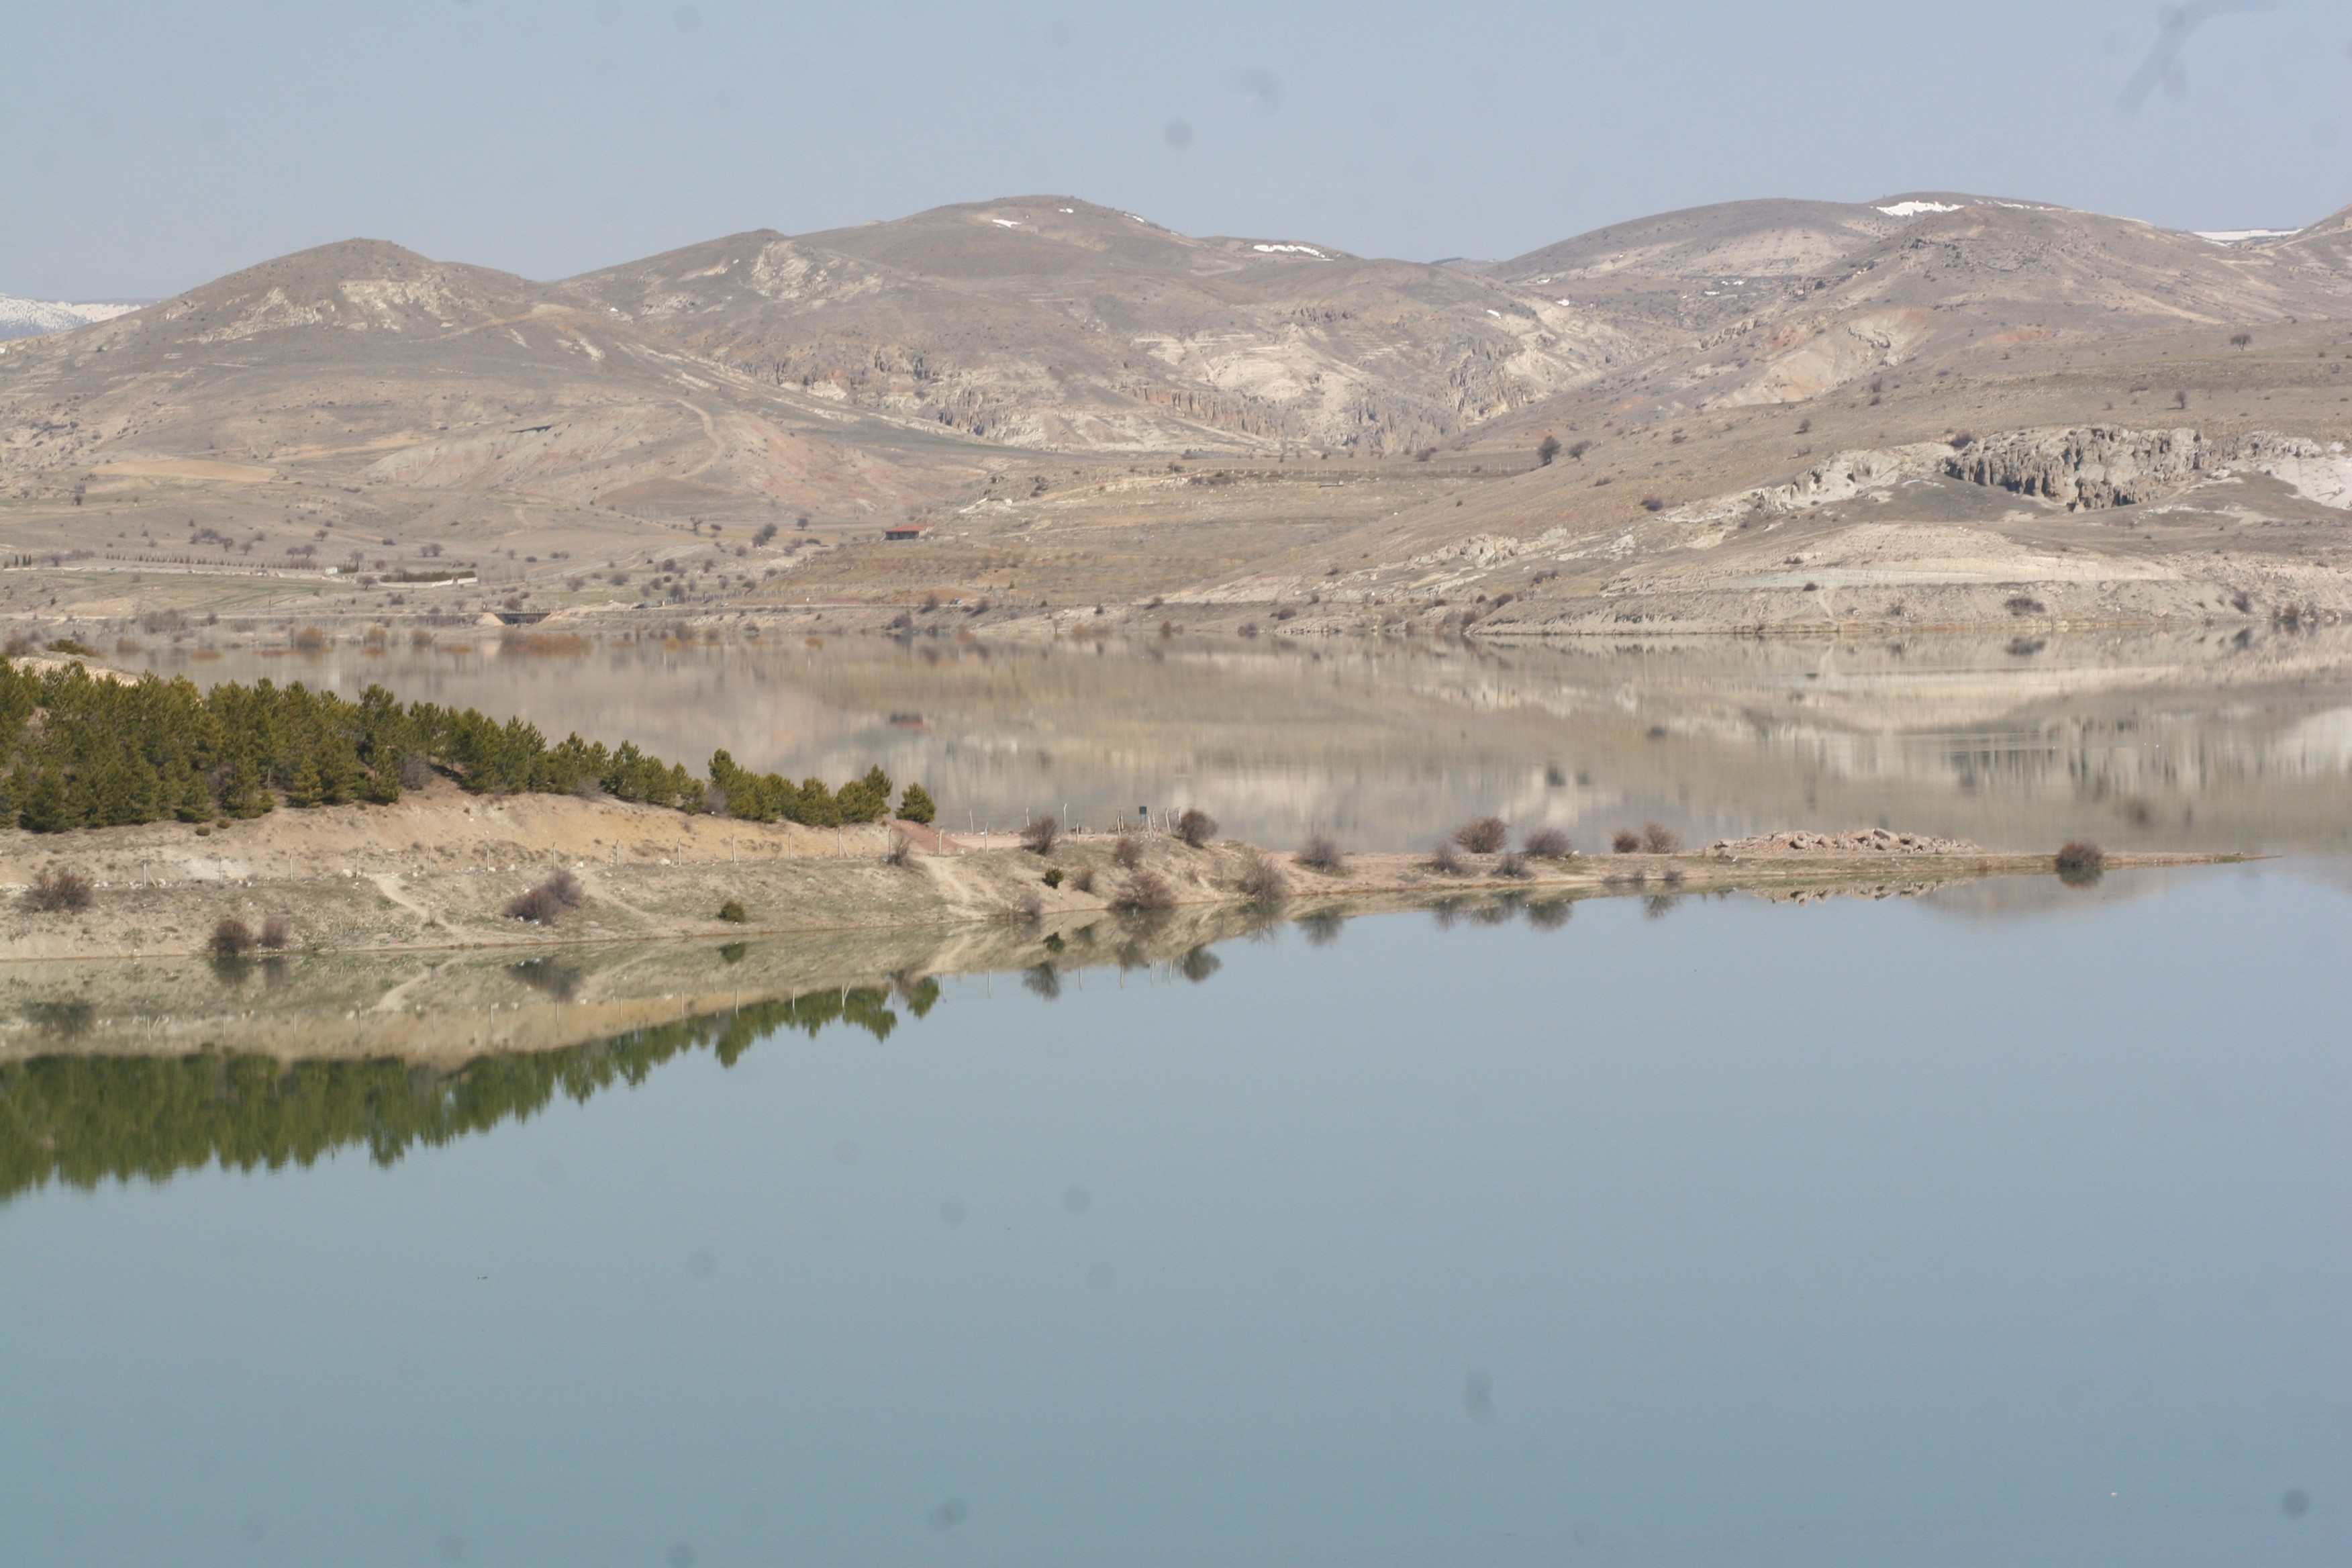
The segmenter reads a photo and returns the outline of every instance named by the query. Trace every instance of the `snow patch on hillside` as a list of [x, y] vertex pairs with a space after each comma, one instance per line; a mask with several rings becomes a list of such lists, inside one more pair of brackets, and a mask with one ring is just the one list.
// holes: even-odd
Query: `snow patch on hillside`
[[136, 304], [115, 302], [74, 302], [38, 300], [0, 294], [0, 339], [13, 339], [65, 331], [112, 319], [140, 308]]
[[1963, 210], [1961, 205], [1918, 200], [1910, 200], [1881, 206], [1876, 209], [1886, 216], [1904, 218], [1931, 214], [1949, 213]]

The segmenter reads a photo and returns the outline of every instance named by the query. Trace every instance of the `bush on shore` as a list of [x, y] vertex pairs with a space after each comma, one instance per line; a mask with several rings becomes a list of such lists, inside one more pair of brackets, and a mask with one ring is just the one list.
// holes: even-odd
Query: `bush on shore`
[[1178, 816], [1174, 828], [1175, 836], [1185, 844], [1195, 848], [1202, 847], [1214, 838], [1220, 826], [1217, 820], [1201, 809], [1188, 807]]
[[559, 868], [537, 886], [513, 898], [503, 910], [506, 918], [550, 927], [586, 901], [584, 890], [572, 871]]
[[1318, 834], [1311, 837], [1297, 856], [1297, 864], [1328, 875], [1343, 875], [1346, 869], [1346, 858], [1339, 844], [1328, 835]]
[[1126, 883], [1109, 903], [1116, 912], [1130, 914], [1159, 912], [1172, 909], [1177, 901], [1173, 890], [1162, 878], [1149, 870], [1139, 870], [1130, 875]]
[[1457, 829], [1454, 837], [1454, 842], [1468, 852], [1481, 855], [1496, 853], [1502, 849], [1508, 840], [1508, 828], [1501, 818], [1490, 816], [1472, 820]]
[[36, 874], [23, 899], [24, 906], [28, 911], [48, 913], [73, 913], [88, 910], [94, 900], [91, 880], [86, 874], [69, 868], [44, 868]]
[[1238, 883], [1239, 889], [1253, 903], [1270, 904], [1279, 902], [1288, 895], [1287, 880], [1281, 868], [1276, 862], [1262, 854], [1254, 853]]
[[1565, 831], [1546, 826], [1528, 833], [1522, 840], [1522, 852], [1531, 859], [1566, 860], [1574, 855], [1573, 843]]
[[2076, 839], [2063, 846], [2055, 857], [2055, 868], [2061, 878], [2071, 884], [2083, 885], [2097, 881], [2103, 874], [2105, 859], [2104, 850], [2095, 843]]

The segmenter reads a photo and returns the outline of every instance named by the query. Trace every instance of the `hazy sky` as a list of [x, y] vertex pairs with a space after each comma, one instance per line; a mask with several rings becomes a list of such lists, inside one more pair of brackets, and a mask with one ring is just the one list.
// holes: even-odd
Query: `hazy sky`
[[1000, 195], [1064, 192], [1132, 209], [1186, 232], [1306, 237], [1371, 254], [1508, 256], [1616, 219], [1712, 201], [1779, 194], [1857, 199], [1906, 189], [1948, 188], [2040, 198], [2188, 227], [2296, 226], [2352, 202], [2352, 12], [2339, 0], [2207, 6], [2174, 58], [2158, 52], [2166, 8], [2130, 0], [1992, 0], [1941, 7], [1866, 0], [1595, 5], [1331, 0], [1107, 6], [899, 0], [821, 5], [429, 0], [366, 8], [240, 0], [140, 5], [83, 2], [13, 6], [0, 32], [0, 292], [65, 298], [164, 295], [288, 250], [358, 235], [548, 279], [747, 227], [815, 230]]

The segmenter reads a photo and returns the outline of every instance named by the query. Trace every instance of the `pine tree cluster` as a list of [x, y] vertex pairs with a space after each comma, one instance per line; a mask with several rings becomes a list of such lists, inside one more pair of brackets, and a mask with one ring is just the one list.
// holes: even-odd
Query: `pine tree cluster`
[[133, 682], [93, 679], [79, 664], [36, 675], [0, 658], [0, 822], [44, 833], [159, 821], [259, 816], [282, 803], [296, 809], [355, 802], [388, 804], [442, 773], [474, 793], [604, 794], [623, 800], [697, 812], [715, 808], [721, 795], [731, 816], [824, 825], [877, 820], [888, 814], [889, 779], [878, 767], [835, 793], [813, 779], [798, 786], [738, 770], [723, 751], [713, 759], [713, 791], [681, 764], [666, 763], [626, 742], [611, 750], [573, 734], [552, 745], [531, 723], [424, 702], [403, 704], [382, 686], [370, 686], [356, 701], [293, 685], [224, 683], [204, 690], [186, 679], [148, 675]]

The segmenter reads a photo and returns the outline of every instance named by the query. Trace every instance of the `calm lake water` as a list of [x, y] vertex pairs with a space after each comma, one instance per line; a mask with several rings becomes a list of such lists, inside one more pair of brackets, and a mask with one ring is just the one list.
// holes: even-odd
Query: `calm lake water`
[[[0, 1562], [15, 1564], [2338, 1564], [2352, 1560], [2352, 1189], [2345, 974], [2352, 900], [2304, 863], [2109, 878], [2095, 894], [1881, 902], [1601, 900], [1537, 920], [1383, 915], [1223, 944], [1169, 969], [1004, 974], [708, 1030], [542, 1068], [495, 1061], [454, 1079], [319, 1075], [222, 1100], [157, 1063], [0, 1079]], [[159, 1180], [67, 1182], [194, 1131], [236, 1159], [158, 1162]]]
[[1465, 817], [1494, 812], [1523, 825], [1549, 821], [1597, 847], [1616, 828], [1660, 819], [1691, 842], [1792, 826], [1885, 826], [1967, 837], [1997, 848], [2050, 849], [2076, 836], [2123, 847], [2352, 854], [2352, 629], [2292, 634], [2225, 631], [1790, 643], [1715, 638], [1673, 646], [1416, 647], [1342, 640], [994, 646], [922, 637], [904, 647], [878, 637], [702, 643], [604, 642], [572, 658], [501, 653], [497, 632], [462, 628], [430, 651], [342, 645], [310, 657], [228, 641], [210, 658], [159, 643], [142, 656], [156, 668], [197, 679], [302, 680], [355, 696], [366, 684], [643, 746], [700, 769], [719, 746], [747, 765], [841, 781], [880, 761], [895, 777], [925, 782], [950, 826], [1009, 826], [1048, 810], [1096, 826], [1153, 810], [1202, 805], [1236, 836], [1286, 848], [1319, 829], [1363, 849], [1420, 848]]

